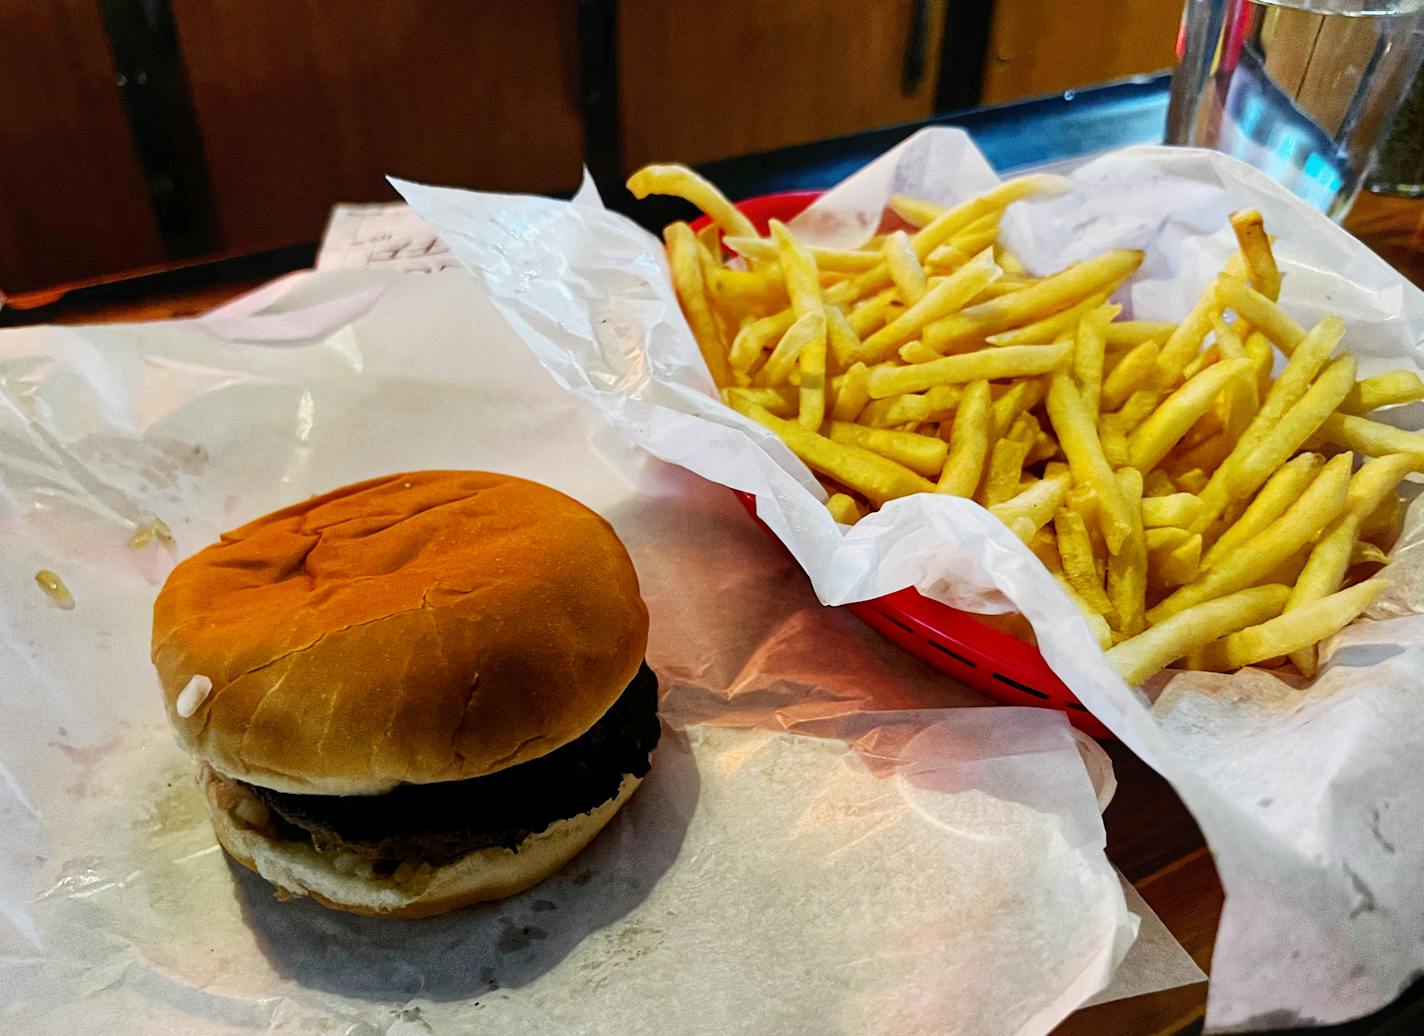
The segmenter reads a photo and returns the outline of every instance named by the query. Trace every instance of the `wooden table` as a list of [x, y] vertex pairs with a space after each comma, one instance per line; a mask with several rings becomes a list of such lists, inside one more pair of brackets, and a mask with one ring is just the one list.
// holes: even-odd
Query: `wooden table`
[[[1109, 856], [1203, 969], [1208, 970], [1224, 897], [1209, 853], [1194, 820], [1168, 784], [1120, 744], [1106, 745], [1117, 771], [1119, 791], [1105, 815]], [[47, 303], [40, 297], [19, 300], [34, 308], [0, 310], [0, 325], [43, 323], [101, 323], [195, 316], [281, 273], [308, 265], [314, 252], [310, 247], [203, 265], [153, 271], [143, 277], [96, 287], [80, 288]], [[1135, 1036], [1200, 1032], [1205, 1004], [1206, 984], [1197, 985], [1081, 1010], [1068, 1019], [1057, 1032], [1077, 1036], [1118, 1033]], [[1345, 225], [1420, 286], [1424, 288], [1424, 202], [1363, 195]], [[1417, 986], [1388, 1009], [1359, 1023], [1314, 1032], [1397, 1033], [1424, 1031], [1424, 987]]]

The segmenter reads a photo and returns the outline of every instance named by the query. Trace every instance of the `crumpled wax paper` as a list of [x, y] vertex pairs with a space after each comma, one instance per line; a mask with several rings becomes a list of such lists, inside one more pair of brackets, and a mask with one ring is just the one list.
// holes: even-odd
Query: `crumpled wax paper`
[[[30, 328], [0, 332], [0, 986], [0, 1030], [33, 1033], [412, 1033], [1043, 1032], [1107, 983], [1138, 926], [1102, 850], [1104, 836], [1083, 751], [1105, 797], [1113, 784], [1105, 755], [1079, 745], [1060, 716], [1032, 710], [972, 708], [983, 701], [886, 644], [843, 614], [820, 607], [788, 559], [751, 524], [724, 490], [649, 459], [606, 426], [593, 406], [559, 390], [462, 270], [424, 276], [360, 271], [294, 277], [199, 321], [104, 327]], [[188, 761], [168, 734], [148, 656], [150, 603], [172, 564], [235, 525], [304, 496], [383, 472], [440, 466], [505, 470], [557, 486], [607, 515], [631, 549], [652, 615], [649, 657], [663, 684], [666, 733], [647, 782], [589, 850], [557, 876], [516, 898], [427, 922], [373, 921], [274, 898], [268, 885], [225, 860], [209, 829]], [[1108, 998], [1199, 980], [1200, 973], [1148, 910]], [[74, 593], [73, 610], [57, 609], [32, 581], [38, 568], [55, 570]], [[170, 525], [177, 544], [129, 549], [128, 537], [153, 516]]]
[[[1424, 621], [1417, 614], [1424, 578], [1418, 535], [1406, 535], [1386, 572], [1395, 588], [1326, 650], [1332, 662], [1308, 688], [1253, 670], [1231, 677], [1185, 674], [1170, 679], [1153, 708], [1110, 669], [1081, 617], [1047, 572], [1009, 531], [972, 502], [930, 495], [903, 497], [843, 532], [823, 508], [824, 491], [773, 434], [719, 404], [675, 300], [658, 240], [625, 218], [592, 206], [461, 192], [398, 182], [396, 187], [481, 280], [500, 311], [564, 388], [599, 408], [615, 429], [656, 456], [758, 497], [758, 513], [795, 556], [827, 605], [872, 598], [910, 585], [947, 604], [983, 613], [1019, 610], [1031, 621], [1045, 659], [1098, 718], [1171, 781], [1193, 811], [1211, 844], [1228, 897], [1215, 953], [1207, 1023], [1214, 1028], [1338, 1021], [1389, 1002], [1424, 966], [1424, 799], [1416, 778], [1424, 743]], [[1238, 207], [1259, 207], [1278, 242], [1285, 309], [1307, 327], [1326, 312], [1342, 315], [1363, 374], [1418, 365], [1424, 329], [1424, 296], [1355, 239], [1256, 171], [1225, 156], [1196, 150], [1136, 147], [1104, 155], [1072, 171], [1069, 194], [1012, 206], [1004, 221], [1004, 239], [1041, 275], [1111, 247], [1141, 247], [1147, 258], [1126, 294], [1127, 318], [1179, 320], [1235, 247], [1226, 215]], [[793, 224], [814, 240], [841, 245], [864, 239], [893, 191], [952, 204], [997, 182], [987, 163], [960, 130], [923, 130], [823, 196]], [[1421, 407], [1391, 411], [1388, 419], [1419, 428]]]

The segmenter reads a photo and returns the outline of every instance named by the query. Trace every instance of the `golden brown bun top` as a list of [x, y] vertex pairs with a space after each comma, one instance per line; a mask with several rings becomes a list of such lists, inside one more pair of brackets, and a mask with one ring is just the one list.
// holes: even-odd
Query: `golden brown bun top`
[[[343, 488], [250, 522], [175, 567], [155, 602], [152, 649], [170, 720], [185, 746], [220, 772], [257, 784], [297, 793], [376, 794], [403, 782], [433, 782], [476, 777], [544, 755], [581, 735], [609, 708], [635, 674], [645, 653], [648, 621], [630, 558], [609, 525], [600, 516], [556, 490], [525, 480], [483, 472], [435, 471], [395, 475]], [[192, 716], [180, 717], [175, 704], [184, 686], [198, 673], [211, 679], [214, 687]]]

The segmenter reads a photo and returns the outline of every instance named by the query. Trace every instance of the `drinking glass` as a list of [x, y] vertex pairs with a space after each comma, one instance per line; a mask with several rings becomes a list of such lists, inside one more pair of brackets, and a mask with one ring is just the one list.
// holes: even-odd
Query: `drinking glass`
[[1243, 159], [1336, 220], [1343, 218], [1369, 171], [1376, 144], [1424, 58], [1424, 0], [1186, 0], [1167, 124], [1167, 142], [1212, 148]]
[[1377, 150], [1376, 159], [1368, 181], [1368, 188], [1372, 191], [1409, 197], [1424, 197], [1424, 67], [1421, 67]]

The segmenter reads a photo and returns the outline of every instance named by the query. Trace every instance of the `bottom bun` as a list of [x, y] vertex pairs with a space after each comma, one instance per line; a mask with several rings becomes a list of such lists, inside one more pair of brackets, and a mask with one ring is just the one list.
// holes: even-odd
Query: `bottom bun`
[[391, 879], [344, 873], [334, 867], [330, 855], [318, 852], [310, 843], [272, 839], [246, 825], [218, 803], [216, 783], [205, 768], [200, 778], [212, 823], [220, 844], [233, 859], [292, 896], [308, 896], [329, 907], [364, 915], [413, 918], [436, 915], [474, 903], [500, 899], [517, 894], [556, 872], [579, 853], [615, 815], [642, 781], [630, 774], [624, 774], [617, 795], [590, 812], [562, 820], [524, 839], [515, 851], [500, 846], [478, 850], [428, 871], [416, 892], [412, 881], [402, 884]]

